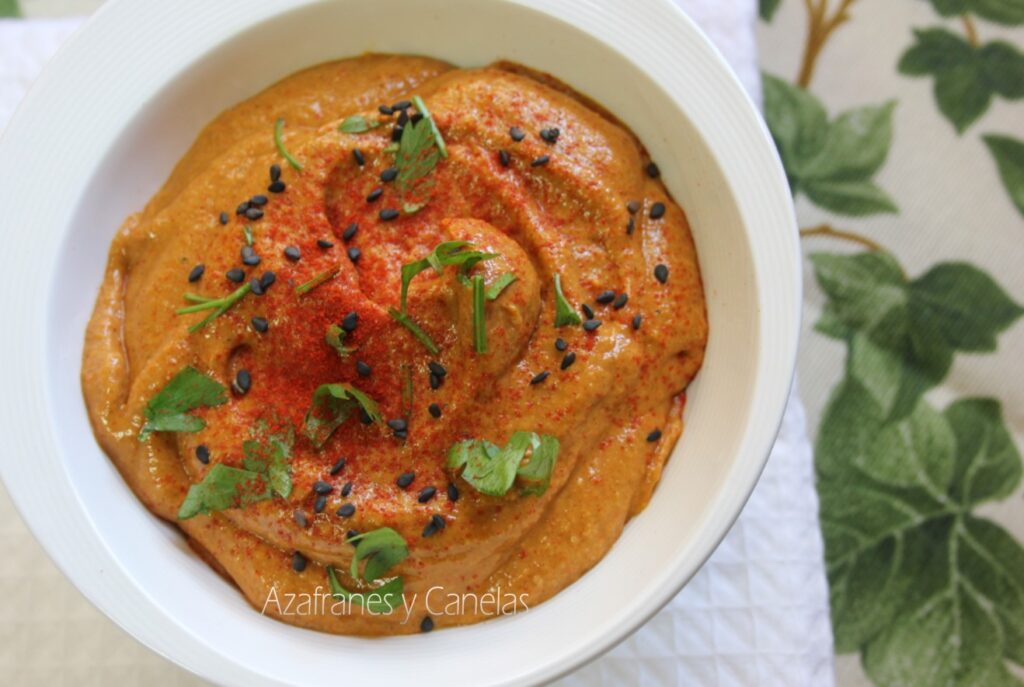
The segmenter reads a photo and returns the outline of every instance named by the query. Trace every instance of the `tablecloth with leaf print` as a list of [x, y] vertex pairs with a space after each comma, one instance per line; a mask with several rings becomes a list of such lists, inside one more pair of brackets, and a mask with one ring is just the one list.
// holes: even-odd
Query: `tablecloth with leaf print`
[[760, 53], [765, 74], [765, 112], [796, 199], [806, 258], [805, 335], [800, 361], [801, 382], [815, 438], [815, 461], [840, 685], [1024, 685], [1024, 504], [1021, 497], [1024, 402], [1024, 104], [1024, 0], [761, 0]]

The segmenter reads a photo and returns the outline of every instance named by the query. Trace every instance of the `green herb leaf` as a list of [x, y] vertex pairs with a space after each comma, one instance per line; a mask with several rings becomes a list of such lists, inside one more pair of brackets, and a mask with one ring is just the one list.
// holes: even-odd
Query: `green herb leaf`
[[484, 280], [482, 275], [473, 275], [472, 282], [473, 305], [472, 310], [474, 342], [475, 351], [478, 353], [487, 353], [487, 336], [485, 314], [485, 297]]
[[394, 308], [390, 308], [388, 312], [391, 317], [404, 327], [410, 331], [417, 340], [421, 342], [428, 351], [435, 355], [440, 354], [440, 349], [427, 333], [423, 330], [407, 315]]
[[338, 130], [343, 133], [357, 134], [366, 132], [383, 125], [379, 120], [372, 120], [367, 118], [362, 115], [353, 115], [344, 119], [339, 126]]
[[[462, 478], [481, 493], [492, 496], [503, 496], [510, 490], [518, 474], [527, 484], [522, 493], [540, 495], [547, 490], [559, 449], [559, 443], [556, 437], [528, 432], [518, 431], [513, 434], [504, 448], [500, 448], [488, 441], [480, 439], [471, 439], [456, 443], [448, 451], [447, 468], [454, 470], [462, 469]], [[531, 451], [529, 462], [523, 464], [527, 451]]]
[[253, 231], [251, 225], [243, 225], [243, 233], [246, 245], [251, 246], [254, 244], [254, 240]]
[[175, 313], [179, 315], [209, 310], [213, 311], [202, 320], [188, 328], [189, 333], [193, 333], [225, 313], [251, 291], [251, 285], [247, 282], [225, 297], [218, 299], [205, 298], [194, 294], [186, 294], [185, 299], [197, 304], [180, 308]]
[[347, 332], [336, 324], [328, 325], [325, 335], [325, 342], [336, 351], [341, 358], [345, 358], [357, 350], [355, 347], [349, 347], [344, 344]]
[[332, 269], [319, 273], [308, 281], [300, 285], [295, 288], [295, 294], [302, 296], [338, 275], [340, 271], [340, 266]]
[[335, 383], [320, 385], [314, 393], [310, 410], [306, 414], [304, 422], [304, 432], [317, 449], [322, 448], [335, 430], [345, 422], [352, 413], [360, 408], [375, 422], [379, 422], [381, 418], [376, 402], [360, 390], [349, 384]]
[[214, 407], [227, 402], [224, 386], [191, 366], [186, 366], [169, 383], [149, 401], [144, 412], [147, 422], [143, 425], [138, 437], [140, 441], [146, 441], [152, 432], [198, 432], [206, 426], [205, 420], [185, 413], [199, 407]]
[[[351, 576], [356, 579], [362, 579], [368, 582], [372, 582], [384, 576], [387, 571], [408, 557], [409, 551], [405, 540], [394, 529], [383, 527], [356, 536], [349, 539], [349, 543], [356, 546], [351, 566]], [[365, 560], [363, 575], [359, 575], [359, 562]]]
[[283, 138], [283, 133], [285, 122], [284, 118], [280, 118], [275, 121], [274, 136], [274, 142], [278, 152], [295, 170], [300, 171], [303, 169], [303, 165], [291, 155], [284, 145]]
[[402, 313], [407, 313], [407, 299], [409, 286], [413, 278], [431, 266], [439, 274], [443, 273], [445, 266], [460, 266], [460, 271], [464, 273], [480, 262], [496, 258], [498, 254], [488, 253], [472, 250], [462, 250], [471, 246], [470, 242], [462, 241], [448, 241], [437, 245], [426, 257], [411, 263], [404, 264], [401, 269], [401, 279], [400, 308]]
[[284, 498], [288, 498], [292, 490], [290, 462], [292, 447], [294, 443], [294, 428], [289, 424], [280, 433], [270, 433], [268, 423], [261, 421], [253, 430], [254, 439], [245, 441], [243, 445], [243, 468], [266, 475], [271, 489], [275, 493]]
[[1005, 136], [989, 135], [984, 137], [985, 142], [996, 161], [1001, 178], [1006, 189], [1019, 212], [1024, 216], [1024, 142]]
[[401, 577], [396, 577], [369, 592], [350, 592], [342, 586], [333, 567], [328, 566], [327, 570], [332, 596], [338, 600], [357, 603], [373, 614], [387, 614], [392, 612], [403, 604], [404, 584]]
[[178, 520], [185, 520], [198, 515], [234, 508], [242, 508], [253, 503], [272, 498], [273, 493], [265, 475], [259, 472], [231, 467], [218, 463], [211, 468], [199, 483], [191, 485], [177, 515]]
[[486, 295], [487, 300], [492, 301], [496, 300], [506, 288], [518, 280], [517, 274], [509, 272], [501, 275], [487, 288]]
[[434, 141], [442, 157], [447, 159], [448, 155], [447, 148], [434, 119], [420, 96], [416, 95], [412, 99], [414, 106], [419, 113], [423, 115], [423, 121], [429, 122]]
[[404, 127], [396, 155], [395, 164], [399, 171], [395, 181], [396, 187], [403, 194], [408, 193], [435, 168], [441, 157], [435, 143], [429, 120], [425, 118], [415, 125], [410, 122]]
[[569, 303], [566, 298], [562, 290], [560, 274], [556, 273], [554, 277], [555, 305], [556, 303], [555, 327], [562, 327], [568, 325], [581, 325], [582, 321], [579, 315]]

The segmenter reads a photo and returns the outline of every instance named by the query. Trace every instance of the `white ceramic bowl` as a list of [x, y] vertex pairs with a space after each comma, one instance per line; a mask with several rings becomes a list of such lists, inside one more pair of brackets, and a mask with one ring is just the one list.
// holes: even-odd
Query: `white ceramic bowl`
[[[103, 612], [150, 647], [204, 677], [226, 684], [362, 684], [474, 685], [534, 683], [562, 675], [615, 644], [657, 611], [692, 576], [727, 531], [754, 486], [776, 433], [789, 389], [796, 351], [800, 296], [799, 252], [788, 187], [769, 136], [737, 81], [698, 29], [668, 0], [598, 3], [567, 0], [334, 0], [116, 0], [107, 4], [62, 50], [31, 91], [0, 142], [5, 172], [0, 201], [7, 245], [1, 301], [5, 333], [0, 342], [0, 409], [6, 446], [0, 458], [3, 480], [26, 522], [65, 574]], [[525, 614], [426, 635], [372, 640], [316, 634], [259, 616], [233, 588], [190, 552], [179, 533], [146, 512], [92, 438], [78, 382], [83, 333], [102, 274], [110, 239], [124, 217], [147, 202], [204, 124], [229, 106], [302, 67], [366, 51], [419, 53], [473, 66], [505, 57], [554, 74], [606, 106], [628, 124], [653, 152], [669, 188], [692, 220], [707, 292], [711, 331], [705, 366], [690, 392], [683, 435], [653, 499], [598, 566], [556, 597]]]

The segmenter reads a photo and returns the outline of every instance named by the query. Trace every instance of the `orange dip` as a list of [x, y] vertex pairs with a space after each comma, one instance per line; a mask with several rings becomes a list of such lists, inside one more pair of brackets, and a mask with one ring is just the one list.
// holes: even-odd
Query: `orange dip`
[[[606, 554], [627, 521], [644, 507], [682, 430], [683, 391], [701, 366], [708, 330], [697, 258], [685, 215], [669, 196], [641, 143], [607, 112], [550, 78], [507, 63], [470, 70], [419, 57], [368, 55], [303, 70], [223, 113], [207, 126], [144, 211], [130, 216], [116, 236], [87, 336], [81, 378], [96, 437], [140, 499], [157, 515], [177, 524], [200, 555], [237, 586], [257, 610], [296, 625], [342, 634], [387, 635], [469, 623], [535, 606], [576, 580]], [[216, 464], [242, 466], [242, 444], [261, 420], [294, 426], [290, 494], [178, 521], [185, 494]], [[482, 495], [445, 465], [448, 449], [463, 439], [481, 438], [502, 447], [516, 429], [552, 435], [561, 442], [549, 489], [538, 497], [514, 488], [502, 497]], [[347, 573], [354, 550], [345, 533], [391, 527], [407, 541], [409, 556], [387, 573], [404, 579], [406, 606], [386, 615], [329, 608], [326, 566], [335, 566], [348, 590], [361, 588]], [[450, 239], [470, 241], [473, 249], [498, 255], [472, 268], [489, 284], [510, 271], [518, 278], [485, 306], [487, 353], [474, 351], [472, 296], [455, 269], [424, 271], [411, 281], [407, 312], [441, 349], [436, 356], [387, 313], [399, 304], [401, 269]], [[386, 170], [396, 164], [391, 135], [396, 122], [418, 112], [381, 114], [377, 108], [421, 95], [447, 147], [419, 194], [427, 205], [411, 213]], [[146, 404], [189, 364], [227, 388], [228, 403], [190, 411], [207, 425], [199, 432], [159, 432], [140, 442]], [[300, 430], [318, 385], [349, 383], [375, 400], [384, 419], [406, 418], [406, 439], [382, 423], [364, 424], [355, 413], [317, 450]], [[188, 331], [208, 313], [176, 314], [187, 292], [220, 299], [239, 287], [224, 275], [238, 267], [246, 281], [272, 271], [277, 278], [260, 297], [250, 293], [199, 330]], [[597, 327], [555, 326], [555, 273], [574, 309], [591, 308]], [[344, 357], [325, 342], [325, 329], [356, 312], [357, 325], [344, 340], [355, 351]], [[341, 133], [338, 125], [353, 114], [383, 125], [361, 133]], [[303, 168], [294, 170], [275, 147], [274, 123], [282, 117], [284, 146]], [[295, 287], [336, 268], [337, 274], [302, 296]], [[241, 263], [247, 225], [259, 266]], [[244, 368], [252, 380], [247, 394], [230, 387]], [[271, 165], [279, 166], [282, 192], [269, 191]], [[317, 513], [316, 481], [331, 485]], [[422, 536], [435, 514], [445, 526]], [[447, 374], [432, 378], [428, 362], [439, 363]], [[403, 473], [415, 473], [405, 489], [395, 483]], [[298, 261], [284, 255], [287, 247], [298, 248]], [[296, 572], [296, 551], [306, 566]], [[252, 318], [267, 320], [262, 333]], [[354, 514], [337, 515], [349, 503]]]

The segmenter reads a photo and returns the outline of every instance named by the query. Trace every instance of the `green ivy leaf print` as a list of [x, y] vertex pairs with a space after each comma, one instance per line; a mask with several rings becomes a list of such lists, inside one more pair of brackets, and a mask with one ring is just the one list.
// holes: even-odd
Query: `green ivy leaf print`
[[21, 14], [18, 0], [0, 0], [0, 17], [20, 17]]
[[910, 76], [934, 76], [934, 94], [940, 111], [954, 126], [958, 133], [963, 133], [988, 110], [994, 96], [998, 95], [1010, 100], [1024, 98], [1024, 56], [1012, 45], [1002, 42], [992, 42], [980, 47], [973, 46], [959, 36], [944, 28], [915, 30], [916, 43], [903, 54], [898, 66], [900, 73]]
[[760, 16], [764, 21], [769, 22], [773, 19], [775, 13], [778, 9], [781, 3], [781, 0], [759, 0], [759, 12]]
[[887, 158], [892, 138], [892, 117], [895, 101], [876, 107], [863, 107], [843, 113], [830, 123], [823, 105], [810, 92], [769, 75], [765, 75], [765, 117], [779, 151], [794, 195], [801, 192], [818, 206], [847, 216], [864, 216], [882, 213], [895, 213], [899, 210], [889, 196], [873, 182], [873, 178]]
[[989, 135], [984, 137], [985, 142], [996, 161], [1001, 178], [1012, 200], [1020, 212], [1024, 216], [1024, 142], [1009, 137], [996, 135]]
[[997, 23], [1005, 25], [1018, 25], [1024, 23], [1024, 0], [929, 0], [938, 14], [945, 17], [956, 17], [970, 13]]
[[916, 279], [909, 281], [893, 258], [875, 251], [853, 255], [811, 254], [817, 279], [828, 299], [816, 329], [829, 336], [850, 342], [851, 350], [848, 373], [873, 399], [883, 420], [898, 420], [913, 412], [920, 397], [946, 377], [956, 352], [986, 352], [996, 350], [996, 336], [1015, 322], [1024, 312], [986, 273], [966, 263], [942, 263]]

